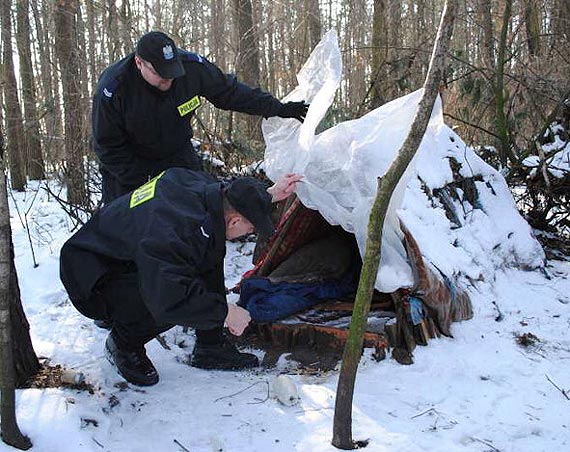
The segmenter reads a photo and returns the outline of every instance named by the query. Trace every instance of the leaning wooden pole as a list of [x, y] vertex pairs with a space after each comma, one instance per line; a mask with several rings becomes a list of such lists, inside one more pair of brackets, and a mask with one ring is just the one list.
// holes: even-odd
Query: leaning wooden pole
[[0, 407], [0, 436], [4, 442], [22, 450], [28, 450], [32, 445], [30, 439], [21, 433], [16, 420], [15, 399], [15, 377], [11, 328], [10, 303], [10, 290], [9, 285], [11, 280], [10, 276], [11, 266], [11, 232], [9, 218], [6, 181], [4, 172], [3, 160], [0, 156], [0, 396], [1, 400]]
[[352, 440], [352, 405], [356, 373], [362, 351], [363, 339], [381, 255], [382, 233], [386, 214], [393, 191], [416, 152], [425, 133], [440, 86], [444, 79], [445, 58], [450, 43], [457, 6], [457, 0], [446, 0], [424, 87], [424, 91], [408, 136], [388, 170], [378, 182], [378, 191], [370, 215], [365, 252], [359, 285], [354, 306], [347, 343], [345, 347], [337, 389], [332, 443], [335, 447], [347, 450], [362, 446]]

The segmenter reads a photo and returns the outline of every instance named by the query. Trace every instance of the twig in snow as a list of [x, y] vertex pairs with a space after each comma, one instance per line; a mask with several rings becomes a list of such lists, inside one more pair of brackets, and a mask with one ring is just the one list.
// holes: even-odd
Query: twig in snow
[[179, 442], [178, 440], [174, 439], [174, 443], [178, 445], [184, 452], [190, 452], [190, 450], [188, 449]]
[[555, 384], [549, 377], [549, 376], [545, 374], [545, 375], [547, 379], [554, 387], [560, 391], [567, 400], [570, 400], [570, 398], [566, 390], [562, 389]]
[[268, 381], [265, 381], [267, 390], [266, 397], [263, 399], [257, 399], [257, 401], [255, 402], [248, 402], [248, 404], [258, 404], [266, 402], [270, 397], [270, 386]]
[[501, 322], [504, 318], [504, 317], [496, 301], [493, 301], [492, 303], [496, 308], [498, 312], [498, 316], [495, 319], [496, 322]]
[[[253, 387], [257, 385], [257, 384], [264, 383], [267, 385], [267, 390], [269, 394], [269, 383], [266, 379], [265, 381], [259, 381], [233, 394], [227, 396], [223, 396], [218, 398], [214, 400], [214, 403], [224, 399], [233, 397], [240, 394]], [[260, 402], [255, 402], [258, 403]]]
[[418, 414], [411, 417], [411, 419], [416, 419], [414, 418], [420, 417], [431, 412], [435, 412], [437, 415], [437, 411], [436, 409], [432, 407], [432, 408], [426, 410]]
[[527, 354], [529, 353], [526, 353], [522, 350], [518, 350], [519, 353], [526, 358], [532, 361], [533, 362], [537, 363], [542, 362], [538, 359], [534, 359]]
[[100, 447], [104, 449], [105, 447], [98, 441], [93, 437], [92, 436], [92, 440]]
[[[434, 424], [427, 430], [434, 432], [438, 430], [438, 428], [445, 429], [451, 429], [455, 427], [458, 423], [458, 422], [454, 420], [449, 418], [432, 407], [432, 408], [426, 410], [418, 414], [411, 417], [413, 419], [420, 417], [426, 414], [435, 414], [436, 418]], [[438, 423], [441, 418], [447, 423], [445, 425], [438, 427]]]
[[493, 451], [497, 452], [501, 452], [500, 449], [497, 448], [493, 446], [493, 445], [486, 441], [479, 439], [475, 437], [469, 437], [474, 441], [479, 442], [486, 445], [486, 446], [490, 447]]

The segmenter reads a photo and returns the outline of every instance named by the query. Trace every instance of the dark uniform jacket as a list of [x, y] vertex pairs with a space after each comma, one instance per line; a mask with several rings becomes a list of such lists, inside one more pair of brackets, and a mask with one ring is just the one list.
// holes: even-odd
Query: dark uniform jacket
[[138, 187], [168, 167], [184, 167], [197, 170], [201, 169], [201, 162], [192, 147], [191, 140], [193, 133], [190, 120], [200, 103], [200, 97], [204, 97], [218, 108], [269, 117], [277, 116], [282, 104], [270, 94], [238, 82], [235, 76], [223, 74], [218, 67], [199, 55], [179, 50], [186, 74], [174, 80], [171, 88], [167, 92], [162, 92], [145, 81], [136, 67], [134, 53], [111, 65], [102, 73], [93, 100], [92, 120], [93, 128], [93, 144], [100, 161], [103, 180], [103, 201], [107, 202]]
[[227, 313], [223, 268], [225, 252], [225, 226], [222, 201], [222, 185], [207, 174], [173, 167], [130, 194], [125, 195], [104, 207], [63, 245], [60, 257], [60, 277], [75, 307], [83, 314], [98, 319], [105, 308], [97, 305], [98, 297], [93, 296], [98, 282], [113, 272], [120, 272], [127, 268], [136, 269], [142, 299], [157, 323], [189, 326], [200, 329], [210, 329], [222, 326]]

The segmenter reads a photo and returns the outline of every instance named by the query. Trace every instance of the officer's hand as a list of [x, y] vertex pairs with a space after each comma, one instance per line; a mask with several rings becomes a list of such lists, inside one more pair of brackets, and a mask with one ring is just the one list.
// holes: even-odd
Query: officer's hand
[[267, 189], [267, 191], [272, 197], [272, 202], [277, 202], [285, 199], [293, 193], [296, 187], [296, 183], [302, 180], [303, 176], [293, 173], [288, 173], [274, 184], [273, 186]]
[[301, 100], [297, 102], [288, 102], [282, 105], [278, 116], [284, 118], [293, 118], [298, 120], [303, 123], [310, 105]]
[[236, 336], [240, 336], [248, 325], [250, 323], [251, 319], [249, 312], [243, 308], [233, 304], [228, 304], [228, 312], [227, 316], [225, 320], [225, 326], [227, 326], [231, 334]]

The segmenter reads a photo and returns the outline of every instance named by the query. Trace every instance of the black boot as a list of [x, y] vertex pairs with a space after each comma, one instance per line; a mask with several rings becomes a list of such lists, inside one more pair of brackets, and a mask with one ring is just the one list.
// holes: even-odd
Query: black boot
[[119, 374], [132, 384], [140, 386], [150, 386], [156, 384], [159, 380], [159, 376], [157, 371], [150, 360], [147, 356], [144, 346], [134, 349], [121, 348], [114, 339], [112, 332], [107, 338], [105, 345], [105, 354], [110, 363], [116, 367]]
[[223, 335], [221, 341], [214, 344], [202, 343], [197, 339], [190, 361], [191, 366], [204, 369], [229, 370], [239, 370], [253, 368], [259, 366], [258, 358], [252, 354], [239, 352], [237, 348]]

